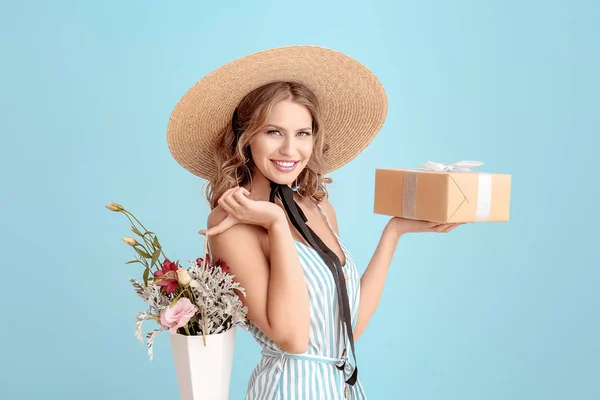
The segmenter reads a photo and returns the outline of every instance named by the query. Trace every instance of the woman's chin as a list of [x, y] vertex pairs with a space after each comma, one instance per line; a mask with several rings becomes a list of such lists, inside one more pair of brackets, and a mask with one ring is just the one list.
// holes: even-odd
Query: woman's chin
[[287, 185], [289, 186], [293, 184], [295, 178], [290, 180], [289, 177], [273, 176], [269, 177], [269, 179], [273, 182], [280, 185]]

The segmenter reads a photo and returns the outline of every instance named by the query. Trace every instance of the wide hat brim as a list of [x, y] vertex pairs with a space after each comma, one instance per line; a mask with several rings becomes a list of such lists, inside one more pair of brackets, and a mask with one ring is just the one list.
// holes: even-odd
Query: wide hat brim
[[167, 141], [171, 153], [178, 163], [197, 176], [210, 180], [215, 176], [216, 166], [213, 160], [214, 150], [220, 135], [230, 122], [234, 111], [242, 99], [251, 91], [266, 84], [278, 81], [289, 81], [303, 84], [315, 93], [320, 103], [325, 142], [329, 147], [324, 154], [325, 164], [323, 174], [336, 170], [356, 157], [366, 148], [383, 126], [387, 113], [387, 96], [381, 83], [368, 68], [356, 60], [338, 51], [318, 46], [285, 46], [254, 53], [228, 63], [206, 75], [193, 85], [178, 102], [171, 114], [167, 130]]

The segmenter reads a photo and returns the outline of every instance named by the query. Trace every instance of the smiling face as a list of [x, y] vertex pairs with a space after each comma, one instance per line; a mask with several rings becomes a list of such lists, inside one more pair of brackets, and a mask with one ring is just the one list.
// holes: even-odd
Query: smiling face
[[313, 146], [312, 118], [308, 109], [304, 106], [285, 99], [275, 104], [265, 126], [254, 137], [250, 146], [253, 160], [259, 172], [265, 177], [276, 183], [291, 185], [308, 163], [312, 154]]

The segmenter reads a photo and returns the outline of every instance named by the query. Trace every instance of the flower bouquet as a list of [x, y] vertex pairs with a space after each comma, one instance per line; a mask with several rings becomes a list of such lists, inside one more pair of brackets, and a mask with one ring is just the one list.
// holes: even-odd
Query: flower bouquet
[[135, 291], [148, 305], [148, 309], [137, 315], [136, 337], [144, 343], [143, 321], [154, 320], [159, 326], [145, 335], [149, 358], [153, 360], [153, 341], [160, 332], [169, 330], [181, 399], [228, 399], [236, 326], [248, 327], [247, 308], [239, 298], [238, 293], [245, 297], [245, 291], [229, 272], [229, 268], [223, 260], [212, 262], [207, 250], [207, 238], [204, 244], [204, 257], [189, 261], [189, 268], [181, 267], [178, 260], [174, 262], [166, 257], [155, 233], [147, 230], [134, 215], [115, 202], [105, 205], [109, 210], [124, 214], [131, 223], [131, 229], [139, 239], [124, 236], [123, 241], [135, 250], [136, 258], [125, 264], [139, 263], [144, 267], [141, 281], [130, 279]]

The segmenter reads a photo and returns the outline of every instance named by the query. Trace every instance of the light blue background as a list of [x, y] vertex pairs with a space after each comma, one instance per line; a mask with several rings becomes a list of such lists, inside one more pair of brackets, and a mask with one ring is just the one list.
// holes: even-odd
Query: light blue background
[[[204, 226], [210, 208], [201, 195], [202, 182], [177, 164], [168, 151], [165, 134], [169, 113], [186, 90], [204, 74], [233, 59], [267, 48], [292, 44], [314, 44], [335, 48], [361, 60], [379, 76], [389, 95], [389, 116], [380, 134], [358, 158], [332, 175], [331, 193], [343, 240], [352, 250], [362, 273], [371, 258], [388, 217], [372, 214], [375, 167], [415, 167], [425, 161], [482, 160], [482, 171], [513, 174], [511, 222], [471, 224], [448, 234], [417, 234], [400, 239], [380, 305], [357, 347], [361, 377], [370, 399], [600, 399], [600, 280], [598, 248], [598, 171], [600, 7], [594, 1], [306, 1], [298, 2], [111, 1], [3, 2], [0, 11], [1, 208], [2, 284], [1, 376], [0, 399], [177, 399], [177, 386], [167, 334], [157, 338], [153, 363], [134, 336], [135, 314], [145, 308], [127, 280], [141, 275], [137, 267], [124, 264], [133, 254], [120, 238], [129, 235], [127, 219], [103, 208], [110, 200], [123, 204], [158, 234], [170, 256], [184, 260], [201, 255], [203, 239], [195, 233]], [[248, 333], [238, 330], [230, 399], [243, 399], [249, 374], [259, 358], [259, 349]]]

